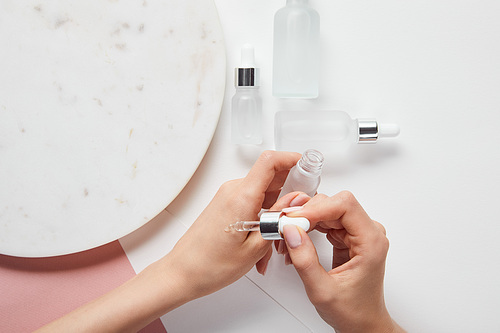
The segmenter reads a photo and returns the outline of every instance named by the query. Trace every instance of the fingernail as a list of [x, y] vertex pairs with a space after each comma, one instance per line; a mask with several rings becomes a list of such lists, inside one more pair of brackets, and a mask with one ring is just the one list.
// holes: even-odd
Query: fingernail
[[285, 248], [284, 241], [282, 240], [279, 241], [278, 252], [277, 250], [278, 254], [283, 254], [284, 252], [284, 246]]
[[303, 206], [296, 206], [292, 207], [289, 207], [282, 209], [282, 212], [286, 213], [290, 213], [296, 211], [298, 211], [303, 209]]
[[294, 249], [301, 245], [301, 236], [297, 227], [293, 225], [285, 225], [283, 229], [284, 237], [286, 241], [288, 246]]
[[291, 207], [296, 206], [300, 206], [305, 204], [310, 198], [307, 194], [302, 193], [298, 195], [290, 202], [290, 205]]
[[268, 261], [265, 265], [261, 274], [264, 276], [266, 275], [264, 274], [266, 274], [269, 262]]

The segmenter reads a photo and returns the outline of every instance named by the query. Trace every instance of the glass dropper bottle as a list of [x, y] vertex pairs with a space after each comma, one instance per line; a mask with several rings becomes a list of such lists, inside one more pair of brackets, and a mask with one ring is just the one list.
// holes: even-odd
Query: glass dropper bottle
[[311, 197], [315, 195], [321, 181], [321, 177], [320, 177], [324, 161], [324, 158], [321, 152], [312, 149], [308, 149], [303, 153], [301, 158], [297, 163], [290, 171], [287, 177], [280, 193], [278, 199], [291, 192], [298, 191], [304, 192]]
[[259, 93], [260, 77], [260, 69], [255, 66], [254, 46], [245, 43], [241, 50], [241, 67], [235, 68], [235, 86], [236, 92], [231, 101], [232, 115], [232, 130], [231, 134], [232, 142], [236, 144], [262, 144], [262, 101]]
[[277, 150], [301, 152], [307, 149], [316, 149], [327, 155], [328, 154], [342, 153], [346, 152], [356, 144], [372, 144], [383, 138], [397, 137], [401, 131], [397, 124], [389, 123], [381, 123], [374, 119], [352, 119], [346, 112], [333, 110], [324, 111], [318, 110], [307, 110], [297, 111], [288, 110], [286, 111], [280, 111], [275, 114], [275, 145]]

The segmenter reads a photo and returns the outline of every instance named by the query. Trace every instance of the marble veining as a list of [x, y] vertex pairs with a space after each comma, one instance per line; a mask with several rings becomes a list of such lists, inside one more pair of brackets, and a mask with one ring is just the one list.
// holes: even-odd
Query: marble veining
[[108, 1], [94, 0], [71, 2], [61, 0], [48, 2], [4, 0], [0, 4], [0, 41], [3, 45], [0, 60], [0, 253], [12, 255], [33, 257], [66, 254], [91, 248], [119, 238], [143, 225], [168, 205], [182, 189], [196, 169], [209, 145], [219, 117], [225, 85], [225, 55], [222, 35], [214, 3], [209, 0], [180, 1]]

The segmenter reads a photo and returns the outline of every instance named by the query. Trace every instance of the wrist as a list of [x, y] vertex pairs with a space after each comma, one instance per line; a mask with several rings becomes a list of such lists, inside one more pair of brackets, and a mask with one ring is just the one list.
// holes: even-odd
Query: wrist
[[330, 322], [322, 316], [335, 330], [336, 333], [362, 333], [366, 332], [383, 333], [404, 332], [393, 320], [385, 308], [384, 311], [379, 311], [376, 313], [356, 313], [354, 316], [352, 312], [344, 316], [340, 321], [338, 317], [335, 321], [330, 317]]
[[154, 303], [157, 304], [159, 315], [160, 316], [198, 297], [190, 285], [189, 280], [177, 266], [173, 264], [171, 259], [167, 256], [152, 264], [142, 271], [137, 277], [153, 287], [154, 297]]
[[369, 323], [367, 327], [363, 331], [375, 332], [380, 333], [390, 333], [397, 332], [395, 328], [395, 322], [393, 321], [386, 308], [385, 308], [375, 317]]
[[396, 324], [389, 315], [387, 317], [382, 319], [377, 322], [373, 323], [373, 325], [370, 329], [371, 332], [390, 333], [392, 333], [401, 332], [396, 329]]
[[402, 330], [398, 330], [399, 326], [395, 323], [387, 311], [386, 310], [384, 316], [380, 317], [376, 320], [374, 320], [366, 327], [362, 330], [363, 332], [386, 333], [391, 333], [402, 332]]

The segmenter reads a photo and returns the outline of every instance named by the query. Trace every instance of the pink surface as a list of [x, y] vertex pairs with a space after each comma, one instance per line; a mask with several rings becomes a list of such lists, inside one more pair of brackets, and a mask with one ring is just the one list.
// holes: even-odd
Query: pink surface
[[[63, 256], [47, 258], [22, 258], [0, 255], [0, 332], [30, 332], [117, 287], [135, 275], [134, 271], [119, 242], [115, 241], [106, 245], [84, 252]], [[159, 318], [140, 332], [166, 332]]]

